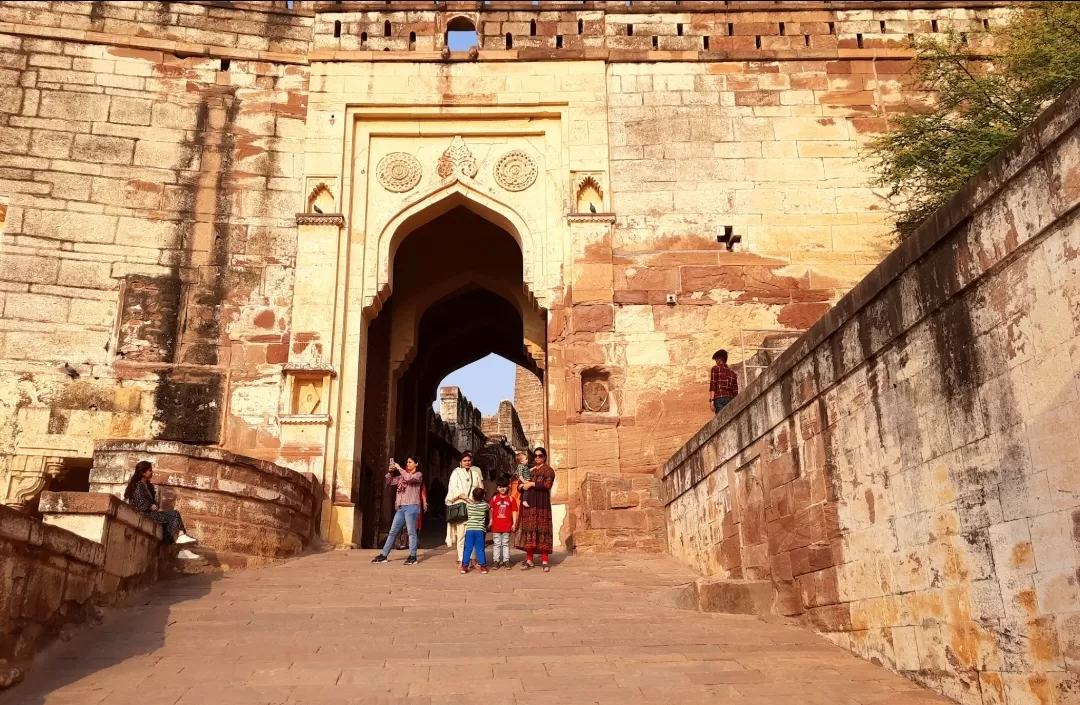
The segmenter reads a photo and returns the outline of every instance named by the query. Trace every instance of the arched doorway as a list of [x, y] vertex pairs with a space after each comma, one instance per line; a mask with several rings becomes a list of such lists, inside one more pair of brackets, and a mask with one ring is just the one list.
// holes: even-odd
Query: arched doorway
[[438, 477], [444, 484], [456, 459], [439, 440], [440, 429], [431, 409], [441, 380], [454, 371], [494, 352], [543, 380], [546, 343], [546, 315], [535, 303], [526, 286], [520, 238], [486, 216], [485, 209], [460, 200], [449, 206], [444, 201], [431, 205], [434, 218], [423, 212], [403, 223], [393, 235], [388, 274], [393, 289], [369, 324], [360, 476], [379, 480], [357, 485], [370, 490], [358, 498], [363, 518], [362, 545], [373, 546], [388, 524], [392, 507], [391, 498], [381, 490], [381, 477], [388, 459], [416, 455], [426, 460], [425, 475], [427, 483]]

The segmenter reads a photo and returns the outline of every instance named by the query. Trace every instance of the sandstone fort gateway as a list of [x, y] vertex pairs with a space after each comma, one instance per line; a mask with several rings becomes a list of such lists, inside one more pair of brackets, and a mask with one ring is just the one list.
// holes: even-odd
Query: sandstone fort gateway
[[[359, 2], [231, 3], [11, 2], [0, 5], [3, 41], [3, 300], [0, 438], [9, 502], [26, 503], [41, 489], [35, 478], [88, 467], [96, 440], [166, 440], [224, 449], [314, 475], [321, 489], [320, 535], [337, 543], [360, 542], [380, 490], [363, 486], [367, 475], [381, 476], [388, 457], [438, 448], [438, 422], [425, 418], [444, 374], [494, 351], [519, 365], [517, 412], [532, 441], [550, 446], [565, 512], [586, 471], [650, 475], [709, 418], [708, 367], [715, 348], [730, 347], [733, 361], [762, 366], [816, 320], [895, 245], [881, 195], [870, 190], [859, 150], [904, 105], [909, 35], [960, 30], [979, 43], [1007, 10], [1003, 3], [929, 3], [922, 9], [867, 3], [826, 4], [623, 2]], [[451, 23], [477, 32], [478, 51], [446, 52]], [[581, 532], [564, 514], [562, 539]]]
[[[911, 37], [957, 35], [988, 54], [1014, 5], [1005, 2], [401, 1], [387, 2], [0, 2], [0, 501], [26, 514], [60, 512], [50, 491], [119, 492], [136, 460], [153, 459], [163, 491], [222, 564], [241, 565], [294, 555], [312, 542], [373, 547], [394, 514], [381, 478], [390, 458], [419, 454], [430, 477], [445, 478], [461, 450], [472, 449], [484, 469], [510, 468], [513, 448], [547, 446], [557, 478], [552, 496], [557, 544], [570, 550], [664, 552], [766, 599], [765, 610], [802, 620], [839, 644], [967, 703], [1080, 703], [1080, 440], [1080, 237], [1074, 217], [1080, 193], [1079, 95], [1073, 90], [965, 193], [901, 245], [893, 233], [884, 193], [870, 188], [865, 146], [926, 96], [910, 91]], [[493, 352], [518, 364], [514, 400], [486, 418], [443, 377]], [[717, 347], [729, 350], [744, 392], [715, 419], [708, 400], [709, 364]]]

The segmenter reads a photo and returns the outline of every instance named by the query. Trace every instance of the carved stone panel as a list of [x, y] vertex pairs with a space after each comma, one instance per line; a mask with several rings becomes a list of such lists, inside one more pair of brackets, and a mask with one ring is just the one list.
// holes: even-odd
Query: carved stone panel
[[460, 135], [454, 138], [451, 144], [443, 153], [438, 161], [437, 172], [441, 179], [445, 179], [456, 173], [463, 175], [469, 178], [475, 178], [479, 171], [478, 163]]

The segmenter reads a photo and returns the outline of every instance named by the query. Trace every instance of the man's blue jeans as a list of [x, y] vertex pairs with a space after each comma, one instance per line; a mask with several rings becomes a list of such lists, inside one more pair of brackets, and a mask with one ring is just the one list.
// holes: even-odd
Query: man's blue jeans
[[407, 526], [409, 538], [409, 556], [416, 556], [418, 543], [417, 524], [421, 509], [420, 505], [407, 505], [397, 508], [389, 534], [382, 550], [382, 556], [388, 556], [398, 535], [404, 526]]
[[714, 409], [714, 413], [719, 413], [721, 409], [729, 403], [734, 397], [720, 397], [712, 400], [712, 404]]
[[465, 567], [469, 564], [470, 554], [475, 552], [478, 563], [482, 567], [486, 567], [485, 543], [486, 537], [486, 532], [482, 530], [474, 530], [466, 530], [462, 562], [462, 566]]

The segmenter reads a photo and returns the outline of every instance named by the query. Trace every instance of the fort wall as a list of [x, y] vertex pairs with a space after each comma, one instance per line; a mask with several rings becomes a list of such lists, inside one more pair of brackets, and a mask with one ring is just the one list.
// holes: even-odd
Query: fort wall
[[711, 575], [773, 583], [773, 612], [799, 618], [844, 647], [915, 679], [962, 703], [1075, 702], [1080, 683], [1075, 671], [1080, 597], [1080, 506], [1075, 464], [1080, 450], [1075, 429], [1080, 408], [1080, 223], [1080, 86], [1074, 86], [1012, 145], [875, 269], [664, 465], [662, 484], [671, 554]]

